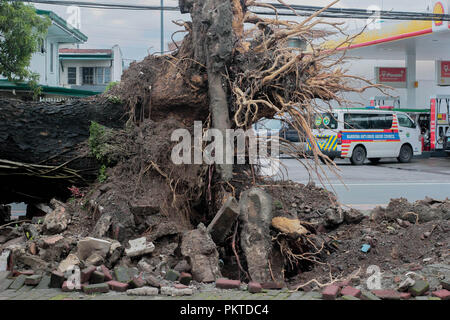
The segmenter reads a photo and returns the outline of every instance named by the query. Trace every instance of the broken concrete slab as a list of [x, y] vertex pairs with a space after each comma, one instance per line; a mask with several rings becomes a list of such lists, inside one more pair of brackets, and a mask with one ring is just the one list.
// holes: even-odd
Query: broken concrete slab
[[161, 295], [174, 296], [185, 296], [194, 294], [193, 289], [189, 288], [185, 288], [181, 289], [172, 287], [161, 287]]
[[242, 193], [240, 201], [240, 219], [242, 224], [241, 237], [241, 246], [246, 258], [249, 273], [253, 281], [263, 283], [272, 281], [269, 263], [269, 258], [272, 248], [272, 240], [270, 234], [270, 228], [272, 220], [272, 197], [262, 189], [258, 188], [253, 188]]
[[142, 296], [153, 296], [158, 295], [159, 291], [157, 288], [151, 287], [140, 287], [142, 288], [138, 288], [126, 290], [127, 295]]
[[103, 264], [104, 262], [104, 258], [98, 254], [96, 253], [94, 253], [88, 257], [85, 261], [85, 265], [88, 266], [99, 266]]
[[219, 268], [219, 254], [216, 248], [216, 244], [215, 244], [206, 228], [202, 223], [195, 230], [189, 231], [183, 234], [181, 248], [181, 252], [183, 256], [188, 258], [191, 263], [192, 270], [191, 272], [194, 279], [198, 282], [211, 283], [221, 276]]
[[112, 242], [96, 238], [88, 237], [79, 241], [77, 247], [77, 256], [83, 261], [90, 257], [94, 253], [96, 253], [103, 258], [105, 258], [109, 252], [111, 247]]
[[54, 234], [60, 233], [65, 230], [66, 230], [70, 219], [69, 215], [66, 211], [66, 209], [63, 204], [56, 200], [52, 200], [52, 204], [56, 207], [53, 211], [45, 216], [43, 223], [44, 229], [47, 233]]
[[233, 225], [238, 218], [240, 213], [239, 205], [234, 197], [229, 197], [222, 206], [212, 221], [208, 226], [207, 229], [211, 236], [213, 240], [216, 244], [222, 244], [225, 240], [227, 236], [230, 232]]
[[59, 272], [64, 273], [69, 270], [71, 270], [80, 265], [81, 262], [77, 256], [78, 255], [73, 254], [69, 254], [63, 261], [61, 261], [57, 269]]
[[129, 248], [125, 249], [125, 252], [128, 257], [134, 257], [141, 256], [146, 254], [151, 253], [155, 250], [155, 246], [152, 242], [148, 242], [146, 238], [142, 237], [140, 238], [128, 241], [130, 246]]
[[96, 238], [101, 238], [106, 236], [111, 226], [112, 222], [112, 215], [108, 213], [104, 213], [106, 214], [102, 214], [100, 218], [97, 222], [92, 233], [92, 236]]
[[27, 266], [28, 266], [35, 271], [46, 271], [49, 267], [49, 263], [38, 257], [30, 254], [22, 254], [24, 255], [19, 255], [15, 257], [16, 261], [22, 263]]
[[8, 264], [11, 251], [9, 250], [4, 250], [0, 256], [0, 272], [4, 272], [7, 271], [8, 267]]

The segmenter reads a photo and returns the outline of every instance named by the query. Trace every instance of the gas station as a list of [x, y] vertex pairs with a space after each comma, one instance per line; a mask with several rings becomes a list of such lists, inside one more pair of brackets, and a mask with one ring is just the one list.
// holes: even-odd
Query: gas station
[[[380, 60], [394, 60], [399, 61], [398, 67], [380, 65], [375, 68], [373, 77], [377, 83], [406, 91], [406, 99], [401, 103], [400, 97], [379, 96], [370, 98], [370, 106], [393, 106], [395, 110], [407, 112], [414, 116], [421, 127], [423, 133], [428, 139], [424, 147], [424, 151], [438, 151], [443, 149], [445, 136], [450, 126], [450, 21], [423, 21], [413, 20], [399, 23], [381, 23], [372, 30], [367, 30], [353, 38], [350, 42], [339, 48], [341, 50], [347, 49], [347, 55], [363, 59]], [[417, 104], [418, 89], [421, 83], [417, 80], [417, 61], [435, 61], [435, 82], [434, 89], [427, 90], [426, 96], [427, 106]], [[450, 14], [450, 4], [448, 0], [433, 1], [431, 9], [434, 14]], [[442, 94], [443, 87], [448, 87], [448, 94]], [[326, 45], [336, 45], [336, 41]]]

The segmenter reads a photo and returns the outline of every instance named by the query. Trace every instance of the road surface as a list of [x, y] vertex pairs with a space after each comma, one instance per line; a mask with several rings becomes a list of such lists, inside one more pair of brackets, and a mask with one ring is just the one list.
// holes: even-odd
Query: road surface
[[[392, 198], [404, 197], [411, 201], [421, 200], [427, 196], [442, 200], [450, 196], [450, 158], [430, 158], [428, 159], [414, 159], [410, 164], [400, 164], [395, 159], [381, 161], [379, 165], [352, 166], [348, 160], [336, 160], [338, 171], [342, 178], [342, 182], [324, 166], [320, 166], [328, 176], [329, 182], [324, 184], [327, 189], [336, 193], [341, 203], [361, 210], [369, 210], [378, 205], [386, 206]], [[289, 179], [305, 184], [309, 182], [307, 170], [294, 159], [282, 159], [283, 164], [286, 168]], [[315, 176], [312, 180], [317, 184], [321, 183]], [[307, 163], [313, 163], [308, 159]]]

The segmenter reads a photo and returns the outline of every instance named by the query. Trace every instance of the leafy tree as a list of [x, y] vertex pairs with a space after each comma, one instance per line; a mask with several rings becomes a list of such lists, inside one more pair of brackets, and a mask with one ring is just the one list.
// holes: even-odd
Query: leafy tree
[[13, 2], [4, 0], [0, 0], [0, 75], [4, 76], [10, 81], [21, 81], [26, 80], [30, 81], [31, 88], [36, 90], [39, 77], [37, 74], [31, 72], [28, 68], [31, 62], [32, 54], [38, 50], [40, 39], [44, 38], [51, 23], [48, 17], [39, 16], [33, 6], [19, 2]]

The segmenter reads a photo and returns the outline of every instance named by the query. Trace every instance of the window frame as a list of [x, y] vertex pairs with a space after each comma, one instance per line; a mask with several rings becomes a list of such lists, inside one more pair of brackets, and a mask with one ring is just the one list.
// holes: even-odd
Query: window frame
[[[77, 67], [68, 67], [67, 70], [68, 70], [67, 73], [67, 80], [69, 85], [76, 85], [77, 83], [77, 79], [78, 81], [77, 76], [78, 76]], [[71, 77], [71, 69], [74, 69], [75, 71], [75, 75], [74, 79], [72, 78]], [[75, 83], [71, 83], [71, 80], [75, 80]]]

